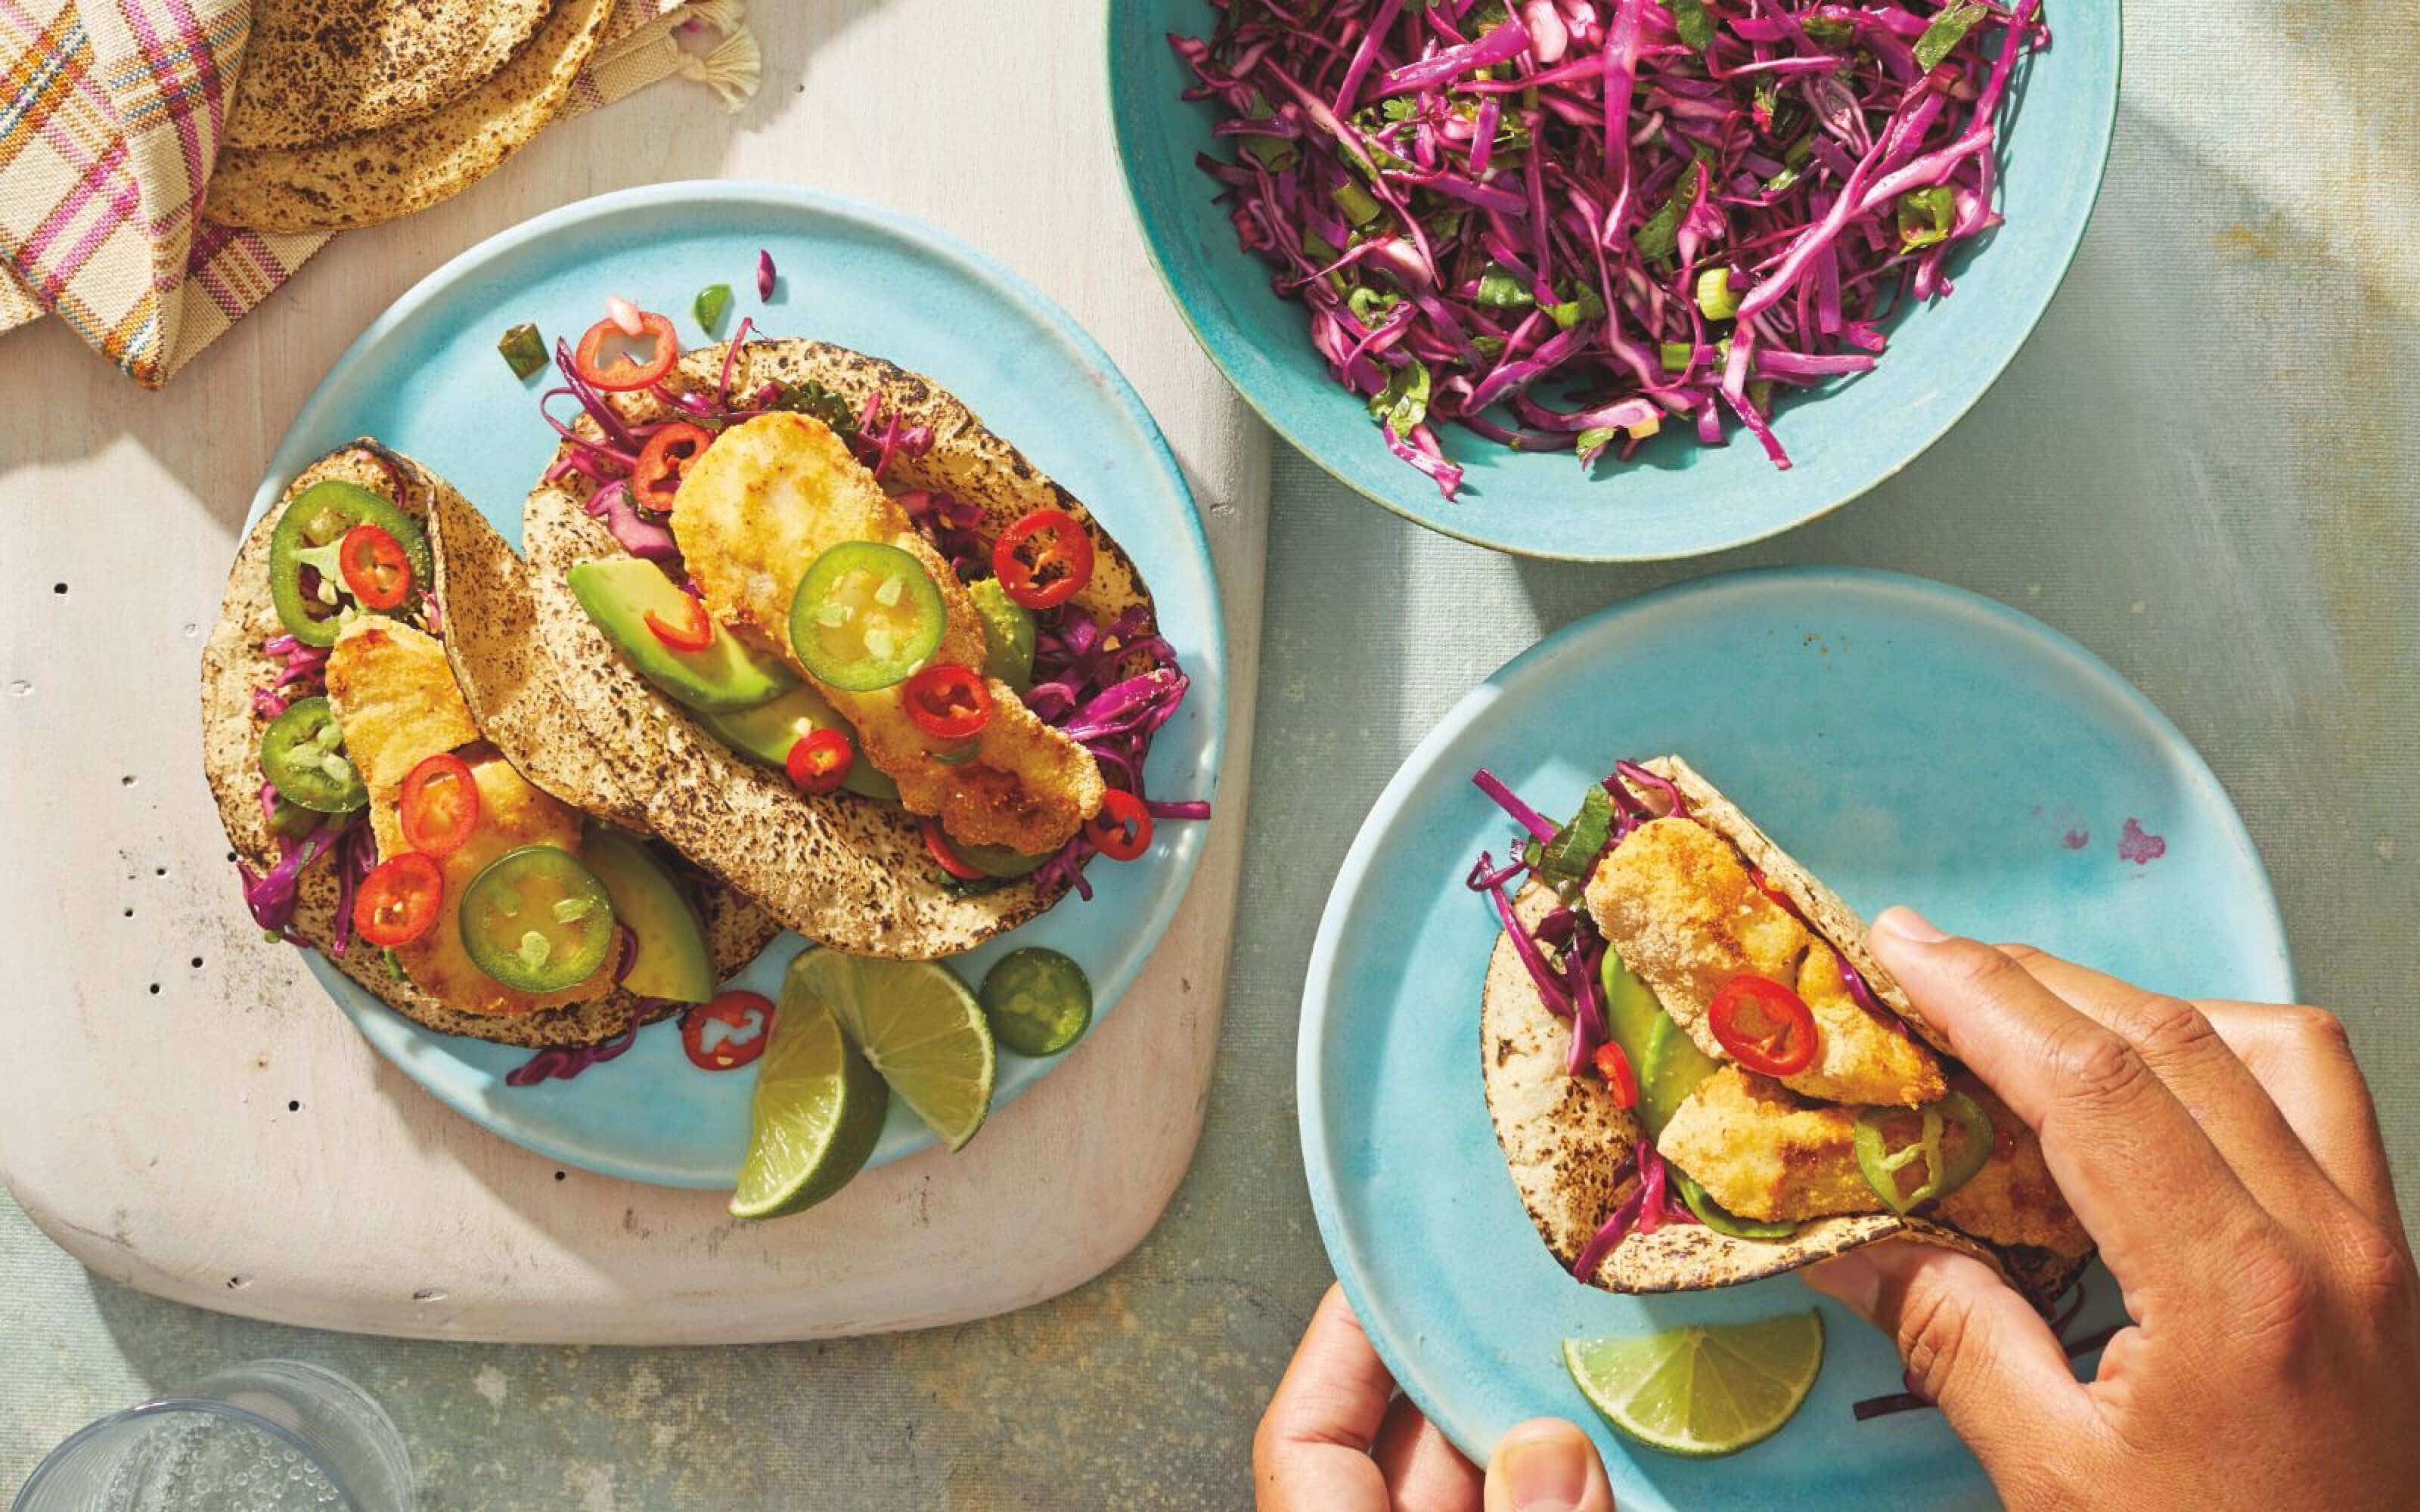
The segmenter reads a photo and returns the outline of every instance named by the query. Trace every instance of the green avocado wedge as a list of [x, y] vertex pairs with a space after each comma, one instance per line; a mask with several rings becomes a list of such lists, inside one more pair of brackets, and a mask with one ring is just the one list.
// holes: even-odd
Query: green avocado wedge
[[727, 712], [697, 711], [700, 723], [711, 733], [741, 754], [776, 768], [784, 767], [791, 747], [817, 729], [834, 729], [846, 736], [857, 754], [841, 784], [844, 789], [882, 802], [899, 802], [897, 784], [865, 759], [855, 731], [816, 688], [802, 683], [765, 702], [746, 709]]
[[1718, 1063], [1704, 1054], [1677, 1023], [1666, 1015], [1655, 1026], [1648, 1039], [1646, 1054], [1638, 1068], [1640, 1086], [1639, 1117], [1651, 1137], [1659, 1137], [1684, 1099], [1718, 1069]]
[[625, 988], [636, 995], [695, 1003], [711, 999], [719, 986], [711, 954], [699, 916], [663, 866], [638, 839], [593, 820], [582, 829], [582, 860], [606, 887], [615, 918], [631, 929], [639, 945]]
[[700, 713], [724, 713], [755, 707], [799, 685], [798, 676], [776, 657], [745, 645], [720, 625], [712, 625], [712, 641], [702, 651], [680, 651], [665, 643], [645, 623], [649, 612], [671, 625], [688, 625], [696, 612], [696, 604], [652, 563], [637, 557], [575, 563], [566, 574], [567, 586], [602, 632], [635, 670], [674, 701]]
[[986, 671], [1022, 696], [1031, 690], [1038, 628], [1032, 612], [1010, 598], [998, 579], [983, 579], [970, 585], [970, 593], [983, 627], [986, 645]]

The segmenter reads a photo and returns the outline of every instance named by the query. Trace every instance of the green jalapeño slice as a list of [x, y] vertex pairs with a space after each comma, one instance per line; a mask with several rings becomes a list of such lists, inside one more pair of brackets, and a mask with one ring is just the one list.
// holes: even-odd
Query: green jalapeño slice
[[507, 987], [530, 993], [551, 993], [583, 982], [602, 966], [616, 944], [616, 920], [605, 884], [570, 854], [553, 846], [531, 845], [505, 854], [478, 873], [463, 891], [459, 910], [459, 935], [466, 952], [479, 968]]
[[369, 795], [358, 770], [343, 751], [343, 734], [326, 697], [312, 697], [296, 702], [266, 727], [258, 754], [263, 774], [285, 802], [317, 813], [345, 813], [365, 806]]
[[[1989, 1117], [1972, 1098], [1954, 1089], [1939, 1100], [1914, 1109], [1872, 1106], [1860, 1115], [1852, 1133], [1858, 1168], [1878, 1196], [1895, 1211], [1904, 1213], [1922, 1203], [1947, 1196], [1973, 1178], [1989, 1160], [1996, 1136]], [[1913, 1141], [1896, 1149], [1893, 1142], [1910, 1118], [1918, 1121]], [[1919, 1178], [1912, 1187], [1903, 1180], [1902, 1172], [1920, 1166]], [[1947, 1135], [1953, 1123], [1960, 1136], [1953, 1150]]]
[[939, 646], [947, 622], [940, 592], [918, 559], [902, 549], [876, 542], [854, 541], [830, 548], [814, 562], [794, 594], [789, 622], [793, 646], [804, 666], [820, 683], [850, 692], [871, 691], [893, 686], [908, 677]]
[[[307, 646], [333, 647], [341, 627], [340, 614], [351, 596], [337, 558], [347, 532], [363, 524], [378, 526], [401, 546], [410, 569], [411, 599], [431, 582], [432, 562], [425, 533], [417, 521], [380, 495], [351, 483], [331, 479], [311, 486], [284, 512], [271, 536], [269, 572], [273, 604], [282, 625]], [[301, 575], [305, 566], [315, 569], [318, 580], [306, 592]]]

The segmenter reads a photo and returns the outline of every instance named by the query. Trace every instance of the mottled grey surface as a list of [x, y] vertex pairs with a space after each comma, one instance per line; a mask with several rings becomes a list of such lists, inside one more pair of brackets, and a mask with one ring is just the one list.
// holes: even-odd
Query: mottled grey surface
[[[0, 1205], [0, 1486], [12, 1486], [50, 1443], [87, 1418], [232, 1359], [281, 1353], [324, 1362], [365, 1381], [403, 1422], [433, 1507], [1234, 1507], [1246, 1502], [1249, 1428], [1326, 1274], [1295, 1157], [1293, 1052], [1298, 986], [1328, 882], [1368, 805], [1415, 739], [1472, 684], [1545, 630], [1651, 586], [1708, 571], [1776, 562], [1860, 563], [1945, 578], [2035, 613], [2103, 656], [2178, 720], [2234, 795], [2276, 880], [2306, 995], [2345, 1013], [2383, 1106], [2408, 1211], [2420, 1211], [2420, 960], [2410, 945], [2420, 901], [2420, 687], [2412, 541], [2420, 456], [2407, 379], [2420, 368], [2420, 160], [2414, 160], [2408, 76], [2420, 53], [2383, 5], [2141, 0], [2130, 8], [2128, 101], [2101, 218], [2040, 334], [1969, 421], [1873, 498], [1778, 542], [1682, 567], [1598, 569], [1517, 563], [1422, 533], [1349, 497], [1294, 457], [1280, 461], [1253, 813], [1219, 1075], [1197, 1165], [1160, 1227], [1128, 1261], [1064, 1300], [1009, 1318], [908, 1337], [719, 1350], [568, 1350], [383, 1342], [284, 1329], [194, 1312], [93, 1281]], [[1574, 508], [1620, 508], [1618, 486], [1575, 493]]]

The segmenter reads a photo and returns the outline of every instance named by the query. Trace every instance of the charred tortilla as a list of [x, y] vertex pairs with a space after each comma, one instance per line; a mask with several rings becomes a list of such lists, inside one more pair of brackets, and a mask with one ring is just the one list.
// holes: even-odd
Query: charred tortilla
[[[781, 773], [743, 758], [629, 667], [572, 594], [565, 576], [575, 563], [624, 555], [605, 525], [582, 507], [595, 485], [577, 472], [535, 487], [526, 504], [522, 535], [539, 640], [556, 663], [566, 702], [589, 737], [576, 751], [592, 769], [579, 782], [628, 795], [648, 828], [802, 934], [848, 952], [925, 960], [958, 954], [1044, 912], [1059, 896], [1030, 878], [973, 891], [947, 880], [931, 862], [916, 821], [903, 810], [845, 794], [803, 795]], [[1134, 609], [1151, 623], [1151, 599], [1129, 558], [1077, 501], [933, 381], [874, 358], [816, 341], [752, 341], [733, 363], [732, 393], [811, 380], [835, 394], [852, 415], [876, 395], [907, 424], [930, 426], [934, 444], [921, 455], [897, 457], [887, 478], [904, 487], [944, 490], [983, 512], [978, 533], [991, 537], [1034, 509], [1062, 509], [1084, 524], [1094, 545], [1094, 569], [1073, 605], [1105, 625]], [[720, 379], [727, 346], [688, 352], [676, 371], [684, 389], [711, 393]], [[675, 411], [642, 393], [619, 398], [620, 410], [634, 423], [664, 417]], [[494, 731], [500, 741], [514, 738], [508, 720]]]
[[351, 135], [286, 147], [225, 147], [213, 165], [202, 214], [222, 226], [278, 232], [335, 231], [382, 223], [443, 200], [492, 171], [554, 117], [598, 43], [613, 0], [553, 0], [543, 25], [495, 71], [423, 115]]
[[[231, 847], [257, 873], [274, 865], [280, 854], [260, 804], [259, 740], [269, 719], [255, 709], [252, 692], [272, 682], [280, 662], [260, 648], [282, 630], [271, 594], [268, 567], [271, 533], [285, 508], [313, 484], [330, 477], [361, 485], [425, 520], [433, 511], [476, 516], [445, 484], [406, 457], [363, 439], [310, 463], [247, 535], [231, 572], [222, 613], [204, 652], [201, 671], [204, 765]], [[458, 1012], [390, 970], [380, 951], [358, 943], [340, 955], [333, 951], [339, 887], [331, 858], [323, 856], [302, 870], [292, 930], [362, 986], [406, 1016], [439, 1032], [535, 1047], [589, 1045], [612, 1039], [628, 1026], [639, 1001], [622, 990], [589, 1002], [507, 1018]], [[718, 973], [734, 972], [763, 949], [779, 928], [744, 898], [700, 879], [695, 897]], [[459, 532], [445, 548], [455, 552], [457, 569], [492, 550], [510, 554], [493, 535], [467, 543]]]
[[495, 74], [534, 36], [550, 12], [550, 0], [256, 0], [222, 145], [236, 148], [297, 147], [388, 127], [429, 114]]
[[[1513, 1185], [1542, 1241], [1568, 1271], [1637, 1182], [1634, 1175], [1615, 1176], [1642, 1137], [1635, 1114], [1617, 1105], [1602, 1079], [1565, 1073], [1570, 1026], [1547, 1008], [1508, 936], [1498, 933], [1483, 985], [1479, 1041], [1485, 1097]], [[1613, 1292], [1640, 1294], [1705, 1289], [1763, 1279], [1885, 1240], [1908, 1238], [1972, 1254], [1993, 1265], [2044, 1309], [2071, 1284], [2091, 1257], [2026, 1245], [1996, 1246], [1925, 1216], [1873, 1213], [1811, 1219], [1786, 1240], [1763, 1241], [1732, 1237], [1698, 1224], [1667, 1225], [1651, 1233], [1630, 1232], [1583, 1281]], [[1900, 988], [1866, 950], [1864, 922], [1683, 762], [1668, 757], [1645, 764], [1679, 788], [1696, 819], [1730, 841], [1800, 908], [1820, 940], [1855, 964], [1877, 995], [1937, 1049], [1940, 1036], [1913, 1012]], [[1533, 882], [1514, 900], [1517, 915], [1531, 927], [1560, 902], [1549, 888]]]

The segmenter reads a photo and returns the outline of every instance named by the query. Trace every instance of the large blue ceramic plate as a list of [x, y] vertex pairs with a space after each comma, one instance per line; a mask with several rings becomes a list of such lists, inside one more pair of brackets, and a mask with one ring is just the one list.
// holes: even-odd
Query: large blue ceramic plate
[[1448, 426], [1445, 448], [1470, 471], [1455, 501], [1387, 452], [1361, 402], [1334, 384], [1309, 340], [1302, 308], [1273, 294], [1266, 265], [1240, 252], [1215, 184], [1195, 167], [1196, 153], [1212, 149], [1213, 108], [1178, 99], [1191, 80], [1166, 38], [1206, 34], [1218, 13], [1204, 0], [1119, 0], [1106, 8], [1113, 126], [1133, 202], [1156, 263], [1202, 347], [1269, 424], [1339, 479], [1387, 508], [1450, 535], [1528, 556], [1599, 561], [1684, 557], [1750, 542], [1824, 514], [1895, 475], [1941, 437], [1990, 387], [2033, 330], [2078, 248], [2100, 188], [2115, 119], [2121, 55], [2118, 0], [2047, 0], [2055, 45], [2023, 67], [2013, 127], [2003, 138], [2005, 225], [1953, 264], [1955, 296], [1905, 318], [1878, 371], [1783, 406], [1776, 427], [1796, 466], [1777, 473], [1750, 437], [1707, 451], [1671, 426], [1629, 467], [1604, 466], [1588, 481], [1570, 454], [1515, 454]]
[[[1525, 653], [1469, 695], [1412, 754], [1370, 814], [1336, 881], [1311, 962], [1298, 1044], [1300, 1130], [1311, 1192], [1333, 1267], [1398, 1381], [1466, 1452], [1479, 1458], [1515, 1421], [1564, 1414], [1594, 1427], [1623, 1508], [1992, 1505], [1978, 1468], [1931, 1412], [1854, 1424], [1853, 1400], [1899, 1389], [1900, 1365], [1882, 1336], [1824, 1302], [1828, 1356], [1810, 1399], [1778, 1436], [1727, 1460], [1688, 1462], [1637, 1448], [1596, 1420], [1563, 1372], [1560, 1340], [1803, 1310], [1818, 1299], [1791, 1277], [1710, 1293], [1621, 1299], [1572, 1281], [1540, 1242], [1509, 1180], [1483, 1102], [1476, 1013], [1495, 922], [1462, 880], [1482, 846], [1501, 853], [1510, 825], [1467, 779], [1484, 764], [1549, 812], [1565, 808], [1617, 758], [1681, 752], [1861, 912], [1907, 901], [1949, 928], [2033, 943], [2180, 993], [2284, 1001], [2294, 990], [2281, 923], [2258, 857], [2220, 784], [2177, 730], [2102, 661], [2029, 617], [1925, 579], [1864, 571], [1801, 569], [1703, 579], [1600, 612]], [[2116, 1318], [2114, 1287], [2098, 1272], [2089, 1319]]]
[[[705, 341], [688, 312], [698, 288], [726, 282], [737, 295], [727, 326], [749, 315], [768, 335], [811, 335], [881, 356], [938, 379], [1094, 510], [1140, 564], [1193, 688], [1151, 751], [1150, 790], [1172, 797], [1212, 795], [1223, 743], [1227, 682], [1218, 592], [1193, 503], [1173, 458], [1138, 397], [1096, 344], [1035, 289], [949, 237], [876, 208], [783, 186], [700, 181], [653, 186], [570, 205], [492, 239], [432, 273], [361, 336], [310, 398], [278, 451], [252, 511], [256, 519], [309, 458], [357, 435], [373, 434], [444, 474], [517, 544], [523, 500], [555, 445], [535, 405], [553, 372], [518, 382], [495, 351], [498, 335], [517, 321], [577, 339], [614, 292], [675, 316], [686, 343]], [[747, 1141], [752, 1075], [700, 1072], [684, 1058], [676, 1028], [649, 1028], [628, 1055], [570, 1080], [515, 1089], [501, 1079], [527, 1052], [429, 1032], [396, 1015], [315, 955], [313, 970], [376, 1048], [448, 1105], [501, 1135], [568, 1164], [632, 1180], [710, 1188], [731, 1186]], [[1104, 1014], [1137, 974], [1174, 914], [1202, 849], [1204, 826], [1171, 824], [1143, 863], [1092, 867], [1096, 897], [1060, 907], [956, 963], [971, 983], [1007, 949], [1036, 943], [1067, 951], [1085, 966]], [[878, 1165], [935, 1143], [928, 1131], [896, 1102], [872, 1161]], [[802, 940], [786, 934], [737, 980], [770, 994]], [[1055, 1064], [1002, 1054], [995, 1101], [1010, 1101]], [[752, 284], [759, 247], [770, 250], [782, 273], [770, 304], [759, 305]]]

